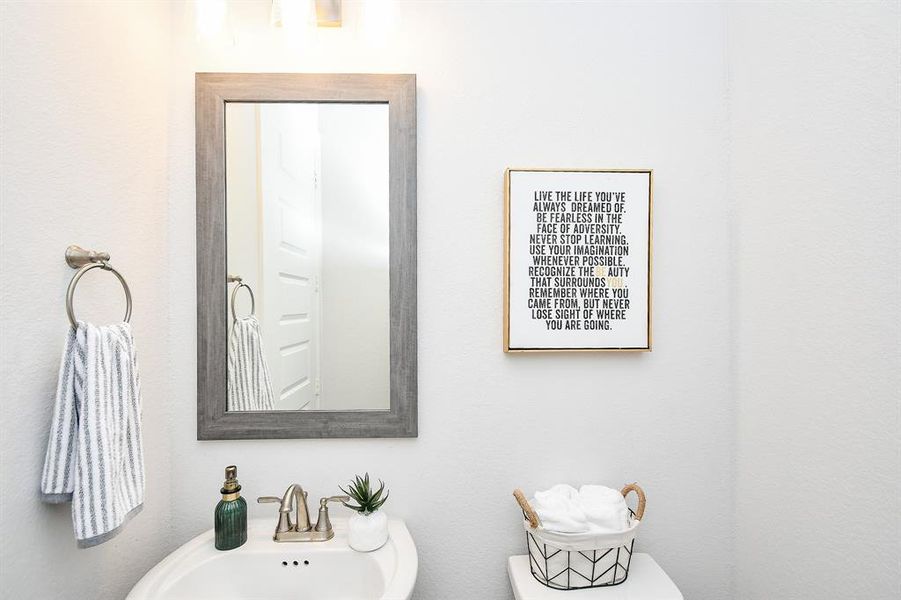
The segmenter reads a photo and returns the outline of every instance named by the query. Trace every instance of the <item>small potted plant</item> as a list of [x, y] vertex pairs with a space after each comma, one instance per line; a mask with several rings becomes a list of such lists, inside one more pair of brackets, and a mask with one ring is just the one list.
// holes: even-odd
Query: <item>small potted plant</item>
[[383, 511], [379, 510], [388, 498], [384, 482], [379, 480], [380, 486], [376, 491], [370, 484], [370, 478], [367, 472], [363, 477], [357, 476], [348, 485], [348, 490], [342, 487], [341, 490], [354, 501], [356, 505], [346, 502], [342, 504], [355, 512], [349, 519], [348, 528], [349, 544], [352, 549], [363, 552], [368, 552], [378, 549], [386, 543], [388, 538], [388, 524], [387, 517]]

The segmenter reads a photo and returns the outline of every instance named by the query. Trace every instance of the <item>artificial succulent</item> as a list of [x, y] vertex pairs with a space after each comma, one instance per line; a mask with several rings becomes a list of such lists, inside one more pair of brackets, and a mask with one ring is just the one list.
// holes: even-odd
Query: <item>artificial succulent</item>
[[363, 477], [355, 476], [355, 479], [348, 484], [348, 489], [341, 487], [340, 489], [354, 501], [358, 504], [355, 505], [347, 502], [342, 503], [347, 507], [364, 515], [371, 514], [380, 508], [388, 499], [389, 493], [385, 491], [385, 483], [379, 480], [380, 486], [376, 491], [370, 483], [370, 478], [368, 472]]

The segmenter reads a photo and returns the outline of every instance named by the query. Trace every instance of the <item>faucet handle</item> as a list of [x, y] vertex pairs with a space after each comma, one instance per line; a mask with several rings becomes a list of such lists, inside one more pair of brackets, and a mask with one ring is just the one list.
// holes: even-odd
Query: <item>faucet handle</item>
[[346, 495], [335, 495], [337, 496], [324, 497], [320, 499], [320, 508], [325, 508], [328, 502], [340, 502], [344, 503], [350, 501], [350, 497]]
[[[294, 525], [288, 512], [283, 511], [280, 506], [279, 513], [279, 520], [277, 528], [277, 532], [281, 532], [290, 530], [294, 528]], [[269, 503], [282, 504], [284, 499], [274, 496], [262, 496], [257, 498], [257, 502], [261, 504], [264, 503]]]
[[295, 526], [290, 515], [290, 511], [283, 508], [284, 499], [273, 496], [261, 496], [257, 498], [257, 503], [273, 503], [281, 505], [279, 508], [279, 521], [276, 530], [276, 534], [292, 530], [296, 527]]
[[314, 530], [318, 532], [330, 533], [333, 529], [329, 516], [327, 504], [329, 502], [342, 502], [342, 503], [350, 501], [350, 497], [345, 495], [325, 497], [320, 499], [320, 505], [318, 518]]

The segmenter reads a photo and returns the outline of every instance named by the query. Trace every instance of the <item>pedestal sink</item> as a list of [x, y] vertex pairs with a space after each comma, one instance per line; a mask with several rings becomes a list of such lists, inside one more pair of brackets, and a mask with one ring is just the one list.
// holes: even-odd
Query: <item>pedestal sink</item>
[[127, 596], [128, 600], [407, 600], [411, 597], [418, 569], [418, 560], [415, 545], [403, 521], [389, 518], [389, 539], [385, 546], [373, 552], [359, 553], [349, 548], [347, 541], [347, 519], [334, 518], [335, 538], [325, 542], [275, 543], [272, 538], [275, 523], [273, 519], [257, 519], [248, 521], [248, 541], [238, 549], [222, 552], [214, 549], [214, 532], [209, 530], [183, 545], [165, 558], [145, 575]]

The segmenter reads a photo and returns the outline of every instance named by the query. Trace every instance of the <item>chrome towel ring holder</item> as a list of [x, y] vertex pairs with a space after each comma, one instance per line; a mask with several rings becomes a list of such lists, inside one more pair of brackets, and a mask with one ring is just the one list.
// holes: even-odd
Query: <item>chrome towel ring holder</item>
[[249, 316], [255, 316], [255, 298], [252, 290], [250, 286], [244, 283], [241, 276], [234, 275], [227, 276], [227, 283], [237, 283], [238, 285], [234, 287], [230, 297], [230, 306], [233, 319], [237, 321], [238, 317], [235, 305], [235, 302], [238, 291], [243, 288], [247, 290], [250, 296], [251, 304], [251, 310]]
[[124, 277], [108, 263], [110, 257], [109, 253], [87, 250], [75, 245], [71, 245], [66, 249], [65, 258], [68, 266], [77, 270], [69, 284], [66, 294], [66, 308], [69, 321], [73, 327], [78, 325], [73, 306], [74, 292], [79, 281], [83, 275], [92, 269], [99, 268], [110, 272], [116, 276], [123, 288], [126, 298], [126, 310], [124, 322], [130, 322], [132, 311], [132, 296], [128, 285]]

